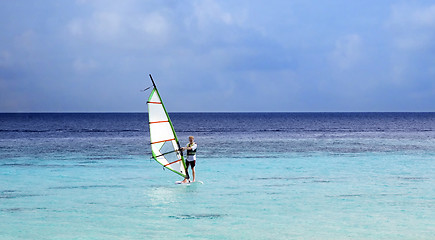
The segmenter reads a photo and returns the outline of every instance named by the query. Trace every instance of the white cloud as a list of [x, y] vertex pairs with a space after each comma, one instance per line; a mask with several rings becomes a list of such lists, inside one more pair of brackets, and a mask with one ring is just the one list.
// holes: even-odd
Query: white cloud
[[233, 23], [233, 17], [230, 13], [225, 11], [220, 7], [218, 3], [212, 0], [200, 0], [202, 1], [197, 1], [194, 5], [194, 11], [196, 18], [198, 22], [197, 22], [200, 27], [206, 27], [214, 23], [219, 23], [229, 25]]
[[[169, 30], [169, 25], [168, 20], [163, 17], [162, 14], [158, 13], [159, 12], [155, 12], [150, 14], [149, 14], [143, 18], [142, 19], [140, 27], [144, 32], [148, 35], [159, 37], [167, 36], [166, 35]], [[136, 24], [132, 24], [133, 26]]]
[[116, 13], [112, 12], [95, 12], [93, 15], [87, 18], [77, 18], [72, 20], [67, 24], [67, 28], [73, 37], [82, 37], [87, 38], [91, 37], [95, 39], [104, 41], [113, 39], [119, 36], [121, 32], [122, 19], [121, 16]]
[[109, 41], [119, 36], [121, 27], [121, 20], [120, 16], [115, 13], [105, 12], [96, 12], [90, 17], [77, 18], [70, 21], [66, 26], [71, 36], [78, 38], [92, 39], [102, 41]]
[[72, 20], [67, 24], [67, 28], [70, 34], [75, 37], [80, 37], [82, 36], [84, 31], [83, 28], [83, 24], [81, 20], [79, 19], [75, 19], [73, 20]]
[[431, 27], [435, 26], [435, 5], [427, 6], [416, 6], [405, 4], [392, 5], [392, 14], [389, 22], [391, 26], [396, 27], [416, 28], [425, 27]]
[[122, 18], [117, 13], [111, 12], [96, 12], [91, 19], [90, 24], [90, 29], [100, 38], [115, 37], [119, 36], [121, 26], [122, 22]]
[[333, 50], [332, 57], [333, 63], [342, 69], [347, 69], [351, 67], [357, 63], [361, 56], [362, 48], [362, 41], [360, 36], [356, 34], [351, 34], [342, 37], [336, 40], [335, 47], [334, 52]]
[[420, 49], [432, 44], [435, 40], [435, 33], [433, 30], [435, 27], [435, 5], [425, 6], [418, 6], [406, 4], [393, 5], [391, 15], [386, 25], [393, 33], [393, 39], [395, 46], [400, 49], [407, 50]]
[[[435, 4], [425, 6], [414, 2], [410, 3], [406, 3], [396, 4], [391, 7], [391, 14], [385, 25], [391, 35], [391, 73], [391, 84], [402, 87], [414, 85], [417, 79], [424, 82], [424, 79], [433, 79], [434, 74], [431, 70], [434, 64], [434, 58], [430, 56], [428, 50], [435, 48]], [[424, 74], [428, 77], [421, 78]], [[422, 54], [426, 52], [429, 54]]]
[[415, 12], [414, 19], [414, 21], [418, 24], [422, 26], [433, 27], [435, 26], [435, 5], [433, 5], [426, 8], [420, 9], [419, 10]]
[[[169, 38], [171, 31], [171, 23], [168, 17], [165, 17], [162, 13], [163, 10], [157, 10], [153, 12], [134, 12], [132, 9], [130, 14], [116, 12], [116, 10], [106, 10], [102, 11], [98, 10], [89, 16], [83, 16], [71, 20], [67, 23], [66, 27], [69, 36], [73, 37], [73, 39], [85, 42], [89, 41], [94, 42], [114, 44], [118, 48], [127, 47], [142, 47], [146, 45], [150, 46], [163, 43]], [[130, 10], [123, 10], [128, 12]]]

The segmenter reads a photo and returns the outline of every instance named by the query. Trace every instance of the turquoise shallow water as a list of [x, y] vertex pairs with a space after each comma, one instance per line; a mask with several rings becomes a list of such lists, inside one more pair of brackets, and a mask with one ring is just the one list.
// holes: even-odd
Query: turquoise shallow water
[[[431, 131], [418, 133], [367, 135], [359, 133], [350, 135], [340, 133], [289, 136], [235, 133], [218, 134], [198, 133], [196, 140], [201, 147], [198, 155], [197, 176], [205, 184], [177, 185], [178, 176], [169, 171], [165, 171], [155, 162], [149, 159], [148, 136], [93, 136], [5, 137], [0, 140], [1, 153], [0, 176], [0, 239], [263, 239], [435, 239], [435, 164], [435, 140]], [[188, 132], [182, 132], [179, 138], [187, 141]]]
[[286, 157], [267, 158], [201, 158], [197, 167], [198, 178], [206, 184], [182, 185], [172, 184], [178, 178], [170, 172], [161, 170], [155, 163], [136, 156], [127, 156], [117, 159], [83, 160], [89, 158], [80, 154], [33, 159], [18, 158], [13, 161], [15, 165], [2, 166], [0, 180], [2, 184], [0, 221], [1, 239], [166, 239], [183, 238], [202, 239], [206, 236], [211, 239], [374, 239], [431, 239], [434, 235], [434, 183], [433, 155], [380, 154], [332, 155], [315, 153], [290, 155]]

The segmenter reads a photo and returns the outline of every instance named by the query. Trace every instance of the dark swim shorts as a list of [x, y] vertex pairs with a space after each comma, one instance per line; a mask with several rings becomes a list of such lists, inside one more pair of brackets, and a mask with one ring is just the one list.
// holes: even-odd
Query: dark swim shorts
[[191, 168], [192, 168], [196, 167], [195, 166], [196, 161], [186, 161], [186, 168], [188, 168], [190, 164]]

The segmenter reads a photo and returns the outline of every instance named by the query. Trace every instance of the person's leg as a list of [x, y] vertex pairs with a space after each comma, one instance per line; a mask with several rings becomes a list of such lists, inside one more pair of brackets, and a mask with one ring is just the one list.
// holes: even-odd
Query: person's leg
[[192, 173], [193, 177], [193, 182], [195, 182], [195, 167], [196, 161], [192, 161], [191, 164]]
[[192, 167], [192, 170], [193, 180], [191, 181], [195, 182], [195, 167]]
[[184, 180], [181, 182], [185, 183], [189, 181], [190, 181], [190, 177], [188, 171], [189, 165], [189, 161], [186, 161], [186, 176]]

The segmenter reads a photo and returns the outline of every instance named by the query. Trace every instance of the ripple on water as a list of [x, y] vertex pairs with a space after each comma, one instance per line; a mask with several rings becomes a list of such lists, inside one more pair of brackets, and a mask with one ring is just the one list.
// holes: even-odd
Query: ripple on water
[[227, 215], [221, 214], [185, 214], [181, 215], [169, 216], [169, 218], [182, 219], [215, 219], [220, 218], [225, 216]]
[[51, 187], [48, 189], [82, 189], [99, 188], [125, 188], [125, 186], [123, 185], [81, 185], [79, 186], [65, 186]]
[[0, 191], [0, 199], [12, 199], [19, 198], [28, 197], [43, 196], [40, 194], [22, 193], [22, 192], [14, 190], [4, 190]]
[[5, 212], [12, 213], [17, 212], [32, 211], [43, 210], [47, 210], [47, 208], [2, 208], [4, 209], [0, 209], [0, 211]]

